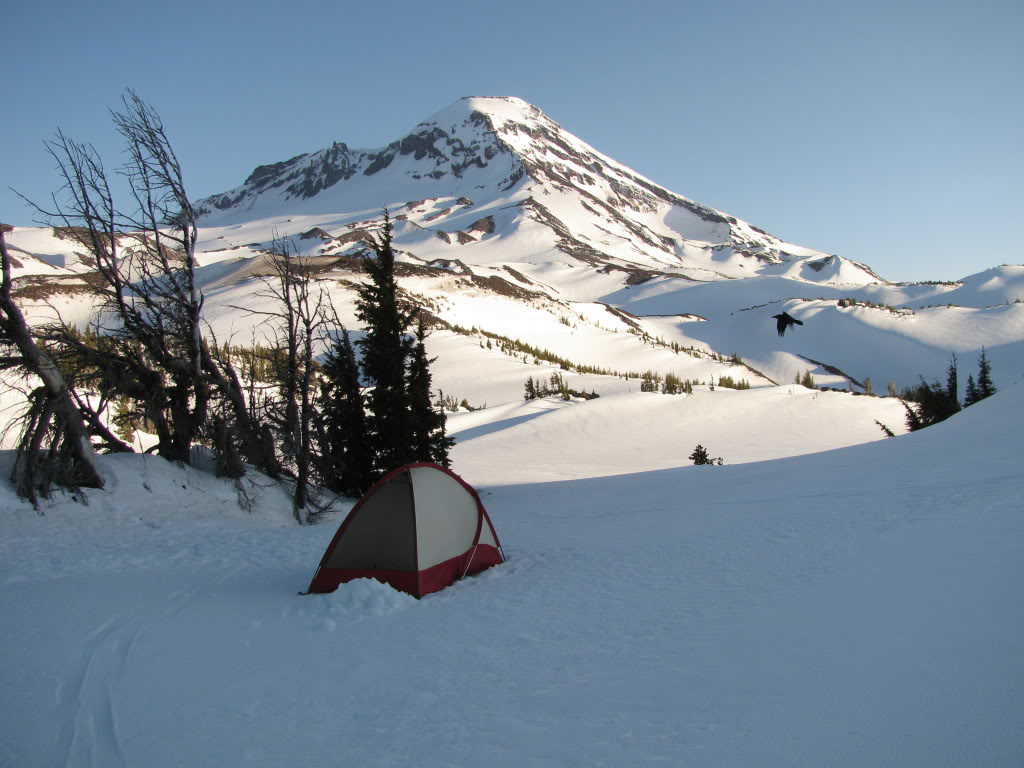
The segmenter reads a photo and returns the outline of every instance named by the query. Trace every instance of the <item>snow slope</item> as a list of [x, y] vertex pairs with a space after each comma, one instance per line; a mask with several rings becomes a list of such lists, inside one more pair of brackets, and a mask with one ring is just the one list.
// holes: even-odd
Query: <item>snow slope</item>
[[[507, 457], [484, 439], [467, 441], [455, 467], [479, 487], [508, 555], [508, 563], [418, 602], [373, 582], [355, 582], [330, 595], [300, 596], [335, 526], [282, 526], [286, 513], [263, 512], [259, 521], [225, 515], [189, 491], [212, 481], [187, 481], [178, 497], [179, 469], [150, 458], [148, 491], [108, 461], [112, 489], [91, 494], [88, 508], [57, 501], [40, 517], [0, 489], [0, 692], [0, 766], [334, 765], [423, 766], [763, 765], [1017, 766], [1024, 751], [1024, 609], [1018, 595], [1024, 568], [1018, 435], [1024, 425], [1020, 386], [1014, 386], [930, 429], [897, 438], [807, 456], [719, 467], [682, 467], [608, 477], [588, 477], [604, 447], [584, 440], [557, 464], [563, 482], [515, 483]], [[622, 438], [621, 424], [604, 430], [608, 442]], [[157, 508], [177, 503], [178, 518]]]
[[699, 386], [691, 397], [635, 392], [569, 404], [554, 397], [450, 416], [447, 429], [458, 439], [453, 454], [456, 465], [471, 476], [486, 477], [488, 483], [515, 483], [617, 475], [674, 467], [687, 463], [688, 456], [699, 443], [730, 465], [805, 454], [884, 439], [879, 421], [897, 433], [904, 432], [905, 411], [895, 398], [852, 397], [845, 393], [817, 391], [794, 385], [743, 391]]

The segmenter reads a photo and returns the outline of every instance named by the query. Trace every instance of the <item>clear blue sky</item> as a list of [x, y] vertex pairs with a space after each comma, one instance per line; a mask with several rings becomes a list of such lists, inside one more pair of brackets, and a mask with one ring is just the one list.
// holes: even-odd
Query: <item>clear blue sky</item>
[[264, 0], [195, 2], [4, 0], [4, 117], [0, 124], [0, 220], [29, 225], [34, 215], [7, 187], [44, 202], [59, 184], [41, 142], [59, 127], [72, 137], [93, 142], [112, 166], [121, 161], [107, 112], [130, 85], [161, 112], [181, 159], [193, 199], [237, 186], [255, 166], [342, 141], [357, 147], [381, 147], [462, 95], [516, 95], [530, 102], [594, 147], [680, 194], [729, 212], [789, 240], [868, 263], [889, 280], [955, 279], [1000, 263], [1024, 263], [1024, 240], [1018, 235], [1024, 211], [1024, 4], [1019, 0], [803, 2], [585, 2], [550, 0], [359, 3]]

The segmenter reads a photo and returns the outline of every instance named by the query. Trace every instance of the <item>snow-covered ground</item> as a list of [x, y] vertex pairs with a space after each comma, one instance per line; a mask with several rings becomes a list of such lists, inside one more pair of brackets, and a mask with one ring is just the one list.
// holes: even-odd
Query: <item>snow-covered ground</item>
[[[0, 499], [0, 766], [521, 766], [672, 765], [1020, 766], [1024, 750], [1024, 605], [1019, 596], [1024, 567], [1023, 474], [1018, 443], [1024, 423], [1021, 386], [1012, 386], [937, 426], [911, 435], [804, 456], [715, 467], [683, 466], [693, 436], [681, 438], [674, 467], [635, 447], [621, 453], [627, 473], [604, 477], [607, 450], [637, 428], [627, 417], [602, 420], [601, 400], [546, 410], [542, 416], [463, 414], [451, 424], [463, 438], [454, 467], [480, 488], [509, 562], [418, 602], [375, 582], [355, 582], [330, 595], [301, 596], [344, 508], [323, 525], [297, 528], [273, 489], [253, 489], [254, 513], [233, 510], [234, 487], [154, 458], [124, 457], [105, 461], [110, 488], [89, 494], [89, 506], [56, 500], [39, 516], [2, 487]], [[516, 481], [516, 455], [529, 467], [545, 463], [560, 482]], [[682, 408], [690, 398], [634, 395], [614, 411], [621, 415], [648, 402]], [[789, 454], [808, 436], [782, 429], [774, 440]], [[544, 419], [533, 458], [521, 430]], [[504, 432], [514, 452], [492, 437]], [[701, 441], [716, 453], [714, 434]]]

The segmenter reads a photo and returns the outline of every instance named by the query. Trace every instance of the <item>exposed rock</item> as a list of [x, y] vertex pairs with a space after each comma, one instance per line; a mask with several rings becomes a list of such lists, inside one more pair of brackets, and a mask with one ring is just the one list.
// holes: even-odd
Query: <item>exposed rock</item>
[[540, 299], [549, 298], [546, 294], [530, 291], [512, 283], [499, 276], [480, 276], [475, 274], [470, 276], [471, 281], [476, 286], [501, 295], [523, 300]]
[[507, 265], [503, 265], [503, 269], [511, 275], [518, 281], [530, 285], [535, 284], [534, 281], [515, 269]]
[[490, 234], [494, 232], [496, 227], [495, 221], [493, 216], [486, 216], [474, 222], [467, 228], [466, 232], [478, 232], [482, 234]]
[[451, 208], [446, 208], [439, 211], [437, 211], [424, 217], [423, 220], [428, 222], [436, 220], [445, 216], [451, 212]]
[[376, 155], [372, 161], [363, 172], [367, 176], [372, 175], [388, 167], [393, 161], [396, 155], [393, 151], [386, 150]]
[[439, 275], [443, 271], [424, 266], [396, 261], [394, 267], [395, 275], [399, 277], [420, 276], [434, 277]]
[[293, 157], [288, 160], [266, 165], [257, 166], [243, 184], [259, 187], [265, 186], [283, 171], [288, 168], [294, 165], [308, 155], [304, 153]]
[[656, 277], [656, 273], [651, 271], [643, 270], [630, 271], [625, 283], [626, 285], [633, 286], [642, 284]]
[[369, 231], [365, 229], [359, 228], [333, 238], [333, 242], [337, 245], [343, 245], [349, 243], [364, 242], [368, 244], [373, 242], [373, 234]]
[[299, 239], [305, 240], [310, 239], [331, 240], [332, 236], [320, 227], [315, 227], [298, 235]]
[[429, 155], [437, 161], [444, 161], [447, 157], [435, 148], [435, 143], [448, 135], [437, 127], [432, 130], [408, 135], [401, 140], [398, 147], [400, 154], [405, 155], [413, 154], [415, 160], [420, 160]]
[[427, 264], [427, 266], [438, 269], [457, 274], [466, 274], [472, 272], [464, 263], [459, 260], [441, 259], [435, 259]]

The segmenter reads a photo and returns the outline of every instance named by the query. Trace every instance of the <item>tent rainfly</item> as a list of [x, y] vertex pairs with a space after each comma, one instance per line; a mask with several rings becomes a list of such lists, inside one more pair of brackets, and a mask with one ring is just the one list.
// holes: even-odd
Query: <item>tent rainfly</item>
[[479, 572], [504, 560], [492, 523], [476, 491], [452, 471], [436, 464], [416, 463], [401, 467], [388, 474], [367, 491], [342, 522], [324, 554], [308, 589], [310, 593], [332, 592], [341, 584], [357, 578], [373, 578], [418, 597], [440, 590], [467, 575]]

